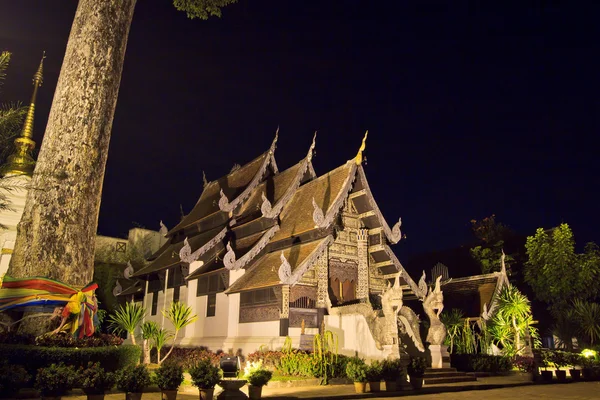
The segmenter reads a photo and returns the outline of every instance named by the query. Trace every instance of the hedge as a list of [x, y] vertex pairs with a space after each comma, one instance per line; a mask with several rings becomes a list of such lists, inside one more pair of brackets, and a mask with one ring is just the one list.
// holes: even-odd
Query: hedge
[[510, 371], [512, 368], [511, 360], [507, 357], [483, 354], [452, 354], [450, 358], [451, 366], [462, 372], [478, 372], [501, 373]]
[[90, 362], [99, 362], [104, 369], [108, 371], [115, 371], [129, 365], [135, 365], [140, 361], [141, 353], [141, 348], [133, 345], [129, 345], [83, 348], [73, 348], [47, 347], [28, 345], [18, 345], [0, 344], [0, 360], [5, 360], [12, 365], [22, 365], [31, 375], [35, 376], [37, 369], [48, 366], [51, 364], [63, 362], [67, 365], [72, 365], [76, 367], [85, 366]]

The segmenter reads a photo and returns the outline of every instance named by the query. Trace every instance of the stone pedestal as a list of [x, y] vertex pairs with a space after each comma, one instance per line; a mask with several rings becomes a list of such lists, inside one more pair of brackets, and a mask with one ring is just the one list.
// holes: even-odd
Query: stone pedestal
[[240, 390], [246, 383], [246, 380], [229, 379], [222, 379], [219, 384], [224, 390], [215, 398], [218, 400], [243, 400], [248, 399], [248, 396]]
[[448, 346], [442, 345], [430, 345], [429, 350], [431, 355], [432, 361], [431, 368], [450, 368], [450, 356], [447, 350]]

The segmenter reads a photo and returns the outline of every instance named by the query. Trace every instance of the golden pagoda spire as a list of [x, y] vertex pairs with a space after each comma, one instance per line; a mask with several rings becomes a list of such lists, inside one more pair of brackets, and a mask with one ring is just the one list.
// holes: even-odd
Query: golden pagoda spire
[[363, 156], [362, 154], [366, 147], [366, 141], [368, 134], [368, 130], [367, 130], [363, 138], [361, 146], [355, 158], [355, 161], [356, 165], [361, 165], [363, 161]]
[[2, 169], [2, 175], [32, 175], [35, 163], [30, 153], [35, 147], [35, 142], [32, 140], [33, 132], [35, 105], [38, 88], [42, 85], [43, 79], [43, 62], [46, 56], [44, 52], [38, 68], [33, 77], [33, 83], [34, 87], [32, 96], [21, 134], [14, 142], [15, 149], [11, 155], [7, 158], [7, 162]]

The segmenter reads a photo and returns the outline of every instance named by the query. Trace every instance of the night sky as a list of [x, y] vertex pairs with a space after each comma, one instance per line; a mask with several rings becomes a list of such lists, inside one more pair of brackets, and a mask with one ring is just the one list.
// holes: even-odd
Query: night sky
[[[400, 215], [407, 238], [394, 248], [401, 260], [418, 253], [452, 247], [472, 240], [469, 221], [496, 213], [497, 219], [523, 234], [533, 234], [537, 227], [551, 227], [566, 221], [573, 227], [577, 242], [600, 241], [597, 146], [600, 84], [599, 2], [473, 2], [327, 1], [323, 0], [287, 1], [245, 0], [224, 9], [222, 19], [189, 20], [184, 13], [176, 11], [169, 0], [139, 0], [130, 34], [113, 129], [98, 227], [99, 234], [124, 237], [133, 224], [157, 230], [161, 219], [171, 228], [179, 221], [180, 205], [187, 214], [202, 192], [202, 170], [211, 181], [227, 173], [234, 163], [244, 164], [268, 149], [277, 126], [281, 126], [276, 158], [282, 171], [305, 156], [314, 131], [318, 131], [315, 168], [319, 176], [355, 156], [365, 130], [369, 130], [366, 173], [378, 203], [391, 225]], [[39, 94], [34, 139], [40, 144], [76, 6], [77, 1], [0, 0], [0, 50], [13, 51], [13, 61], [0, 97], [0, 102], [28, 101], [31, 91], [31, 78], [45, 49], [45, 82]]]

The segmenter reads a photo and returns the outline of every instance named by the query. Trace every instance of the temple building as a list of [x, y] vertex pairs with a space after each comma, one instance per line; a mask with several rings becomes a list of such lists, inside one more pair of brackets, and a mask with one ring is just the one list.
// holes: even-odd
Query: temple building
[[143, 302], [150, 314], [148, 318], [164, 326], [165, 320], [161, 312], [173, 301], [185, 301], [200, 318], [187, 328], [180, 345], [202, 345], [214, 349], [242, 349], [246, 354], [264, 345], [275, 348], [281, 345], [288, 335], [298, 347], [303, 326], [306, 333], [316, 333], [321, 325], [338, 334], [341, 352], [375, 358], [383, 358], [383, 341], [373, 334], [373, 322], [357, 323], [364, 313], [360, 305], [370, 307], [370, 313], [381, 313], [371, 308], [371, 301], [384, 293], [389, 282], [396, 278], [407, 296], [415, 296], [418, 289], [390, 247], [401, 239], [400, 220], [392, 226], [385, 220], [371, 192], [362, 163], [366, 134], [357, 155], [326, 174], [317, 176], [312, 164], [316, 135], [303, 159], [284, 171], [279, 171], [275, 158], [277, 134], [268, 150], [243, 166], [235, 166], [230, 173], [217, 180], [204, 183], [204, 190], [191, 212], [165, 234], [166, 242], [145, 267], [135, 272], [132, 277], [143, 280], [143, 285], [135, 285], [121, 292], [122, 297], [144, 292]]

